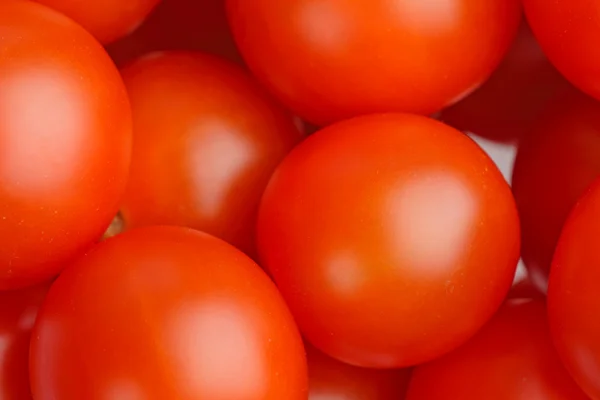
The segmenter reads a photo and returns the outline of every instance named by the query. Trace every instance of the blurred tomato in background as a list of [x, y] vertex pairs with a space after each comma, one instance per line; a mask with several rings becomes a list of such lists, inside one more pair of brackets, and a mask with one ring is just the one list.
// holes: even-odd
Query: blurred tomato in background
[[576, 202], [600, 172], [600, 103], [574, 90], [560, 96], [551, 102], [536, 121], [531, 134], [524, 138], [519, 145], [513, 173], [513, 192], [519, 209], [522, 232], [522, 257], [535, 283], [545, 290], [547, 278], [556, 244], [565, 221]]
[[543, 53], [526, 22], [522, 22], [518, 35], [511, 48], [500, 65], [483, 85], [473, 93], [463, 100], [441, 112], [440, 119], [458, 129], [474, 133], [480, 136], [497, 141], [507, 142], [516, 140], [529, 133], [535, 120], [550, 100], [571, 86], [552, 65]]

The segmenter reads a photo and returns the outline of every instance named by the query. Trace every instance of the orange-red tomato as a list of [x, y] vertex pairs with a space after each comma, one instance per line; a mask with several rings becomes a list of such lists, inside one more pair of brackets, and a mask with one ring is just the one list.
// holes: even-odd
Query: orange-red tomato
[[511, 286], [519, 257], [519, 226], [516, 208], [508, 185], [492, 161], [469, 137], [435, 120], [408, 114], [383, 114], [352, 119], [333, 125], [314, 134], [293, 150], [277, 169], [264, 194], [258, 218], [258, 245], [261, 262], [274, 278], [307, 339], [318, 348], [334, 358], [359, 366], [383, 368], [403, 367], [427, 361], [455, 348], [470, 338], [498, 310]]
[[403, 400], [406, 392], [410, 375], [410, 369], [380, 370], [355, 367], [338, 361], [327, 356], [311, 346], [306, 345], [309, 375], [309, 393], [308, 400]]
[[591, 187], [573, 210], [565, 225], [553, 259], [548, 292], [548, 309], [551, 329], [556, 347], [564, 363], [575, 379], [593, 400], [600, 399], [600, 330], [600, 298], [598, 294], [598, 282], [600, 282], [600, 249], [598, 242], [600, 231], [600, 180], [596, 180]]
[[32, 399], [29, 381], [29, 348], [31, 332], [35, 321], [38, 309], [44, 298], [49, 286], [47, 283], [36, 287], [15, 291], [8, 291], [0, 292], [0, 336], [1, 340], [0, 353], [0, 398], [4, 400], [23, 400]]
[[219, 239], [187, 228], [169, 227], [152, 227], [130, 231], [102, 242], [67, 269], [53, 284], [39, 312], [32, 336], [31, 351], [31, 385], [35, 400], [167, 399], [190, 400], [306, 400], [308, 386], [306, 358], [302, 339], [291, 315], [275, 286], [258, 266], [242, 253]]
[[512, 182], [513, 192], [520, 212], [522, 233], [522, 256], [534, 282], [542, 288], [546, 287], [547, 277], [555, 247], [565, 220], [577, 200], [600, 172], [600, 103], [574, 91], [556, 99], [540, 117], [531, 133], [520, 143], [515, 163]]
[[131, 34], [107, 47], [110, 54], [118, 65], [123, 65], [132, 60], [152, 51], [181, 50], [197, 50], [221, 56], [240, 63], [242, 62], [234, 42], [226, 17], [224, 0], [163, 0], [139, 28]]
[[515, 37], [521, 17], [521, 2], [517, 0], [448, 0], [443, 2], [406, 0], [379, 0], [367, 1], [345, 0], [252, 0], [227, 0], [228, 14], [234, 36], [245, 61], [260, 81], [298, 115], [320, 126], [357, 115], [393, 111], [431, 113], [457, 101], [484, 81], [499, 63]]
[[406, 400], [446, 400], [450, 399], [473, 400], [529, 400], [536, 399], [559, 400], [586, 400], [587, 398], [566, 371], [554, 349], [550, 335], [544, 302], [539, 300], [521, 300], [508, 301], [493, 319], [468, 343], [451, 353], [430, 363], [417, 367], [413, 372]]
[[442, 111], [439, 119], [458, 129], [475, 133], [480, 136], [497, 141], [510, 141], [521, 138], [529, 132], [534, 122], [547, 103], [558, 94], [570, 87], [567, 82], [548, 60], [539, 46], [527, 24], [523, 21], [518, 35], [510, 50], [500, 65], [486, 82], [476, 91], [460, 102]]
[[0, 289], [17, 288], [46, 281], [59, 272], [69, 260], [82, 252], [100, 238], [116, 212], [126, 184], [131, 150], [131, 113], [126, 91], [118, 72], [102, 47], [89, 33], [69, 19], [50, 9], [30, 1], [0, 0], [0, 240]]
[[127, 228], [144, 225], [163, 224], [187, 226], [213, 234], [233, 244], [249, 254], [254, 255], [254, 236], [256, 216], [261, 196], [275, 167], [303, 136], [288, 113], [269, 98], [247, 73], [237, 66], [211, 56], [198, 53], [177, 52], [152, 55], [139, 60], [121, 71], [132, 102], [134, 126], [134, 147], [130, 179], [121, 210]]
[[526, 14], [531, 27], [543, 50], [553, 64], [578, 88], [597, 99], [600, 99], [600, 77], [598, 73], [600, 69], [600, 49], [597, 45], [600, 41], [600, 3], [596, 0], [523, 0]]
[[131, 32], [139, 26], [160, 0], [88, 0], [84, 1], [76, 0], [32, 0], [52, 8], [71, 18], [76, 22], [80, 24], [100, 41], [105, 44], [113, 41]]

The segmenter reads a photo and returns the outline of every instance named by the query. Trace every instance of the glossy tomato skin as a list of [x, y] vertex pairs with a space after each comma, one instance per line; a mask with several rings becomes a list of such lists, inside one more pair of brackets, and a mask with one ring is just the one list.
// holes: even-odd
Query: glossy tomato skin
[[155, 51], [192, 50], [207, 52], [241, 63], [241, 57], [238, 52], [227, 21], [224, 0], [162, 0], [139, 28], [129, 35], [107, 46], [108, 51], [118, 65], [122, 66], [147, 53]]
[[597, 180], [574, 208], [563, 229], [553, 260], [548, 291], [548, 310], [553, 338], [562, 360], [575, 379], [593, 400], [600, 399], [600, 345], [597, 339], [600, 334], [600, 324], [597, 317], [600, 307], [600, 300], [598, 296], [597, 283], [600, 278], [600, 273], [597, 267], [600, 263], [600, 253], [597, 243], [600, 227], [597, 222], [600, 217], [600, 181]]
[[547, 59], [533, 35], [527, 23], [523, 21], [516, 39], [500, 65], [483, 85], [465, 99], [442, 111], [439, 119], [458, 129], [475, 133], [479, 136], [489, 139], [504, 142], [517, 140], [528, 134], [540, 113], [554, 97], [570, 88], [569, 84]]
[[132, 130], [131, 113], [126, 91], [118, 72], [104, 50], [91, 35], [67, 18], [34, 2], [6, 0], [0, 3], [0, 119], [0, 239], [0, 290], [16, 288], [43, 282], [57, 274], [71, 258], [82, 252], [101, 236], [116, 212], [125, 188], [130, 159]]
[[439, 3], [409, 0], [387, 1], [328, 0], [317, 2], [310, 0], [253, 1], [227, 0], [228, 14], [234, 37], [247, 64], [257, 77], [291, 109], [307, 120], [320, 126], [354, 116], [379, 112], [399, 111], [429, 114], [460, 99], [484, 81], [498, 64], [515, 36], [521, 16], [520, 0], [452, 0]]
[[23, 400], [32, 399], [29, 381], [29, 348], [31, 332], [33, 327], [38, 309], [48, 290], [50, 284], [43, 284], [34, 287], [21, 290], [0, 292], [0, 334], [2, 338], [2, 346], [0, 350], [0, 397], [4, 400]]
[[261, 196], [276, 166], [303, 136], [288, 113], [271, 99], [246, 72], [235, 65], [206, 54], [186, 52], [175, 52], [150, 55], [125, 68], [122, 73], [132, 103], [134, 126], [134, 147], [130, 179], [121, 212], [127, 228], [145, 225], [162, 224], [187, 226], [213, 234], [235, 245], [250, 255], [255, 255], [254, 236], [256, 217]]
[[31, 382], [35, 400], [57, 399], [66, 400], [120, 398], [203, 400], [255, 400], [307, 399], [306, 357], [301, 337], [290, 313], [276, 288], [263, 271], [245, 255], [221, 240], [200, 232], [178, 227], [151, 227], [130, 231], [103, 242], [65, 271], [53, 285], [40, 311], [34, 330], [31, 348]]
[[586, 400], [587, 398], [568, 373], [560, 361], [552, 342], [548, 326], [545, 303], [539, 300], [520, 300], [508, 301], [485, 327], [472, 339], [466, 344], [453, 352], [439, 359], [414, 368], [406, 400], [438, 400], [445, 399], [478, 400], [482, 399], [497, 400], [529, 400], [534, 399], [557, 400]]
[[600, 103], [574, 91], [557, 98], [550, 104], [535, 124], [532, 132], [519, 145], [513, 172], [512, 185], [513, 191], [520, 213], [522, 233], [522, 256], [534, 283], [545, 289], [552, 258], [563, 224], [575, 203], [600, 172]]
[[308, 344], [306, 347], [309, 373], [309, 393], [308, 400], [404, 400], [410, 376], [410, 369], [382, 370], [360, 368], [343, 363], [329, 357]]
[[597, 72], [600, 68], [600, 51], [597, 44], [600, 40], [600, 3], [594, 0], [554, 0], [550, 2], [543, 0], [523, 0], [526, 15], [532, 29], [542, 48], [550, 60], [565, 77], [581, 90], [600, 100], [600, 79]]
[[293, 150], [276, 171], [263, 197], [258, 220], [258, 247], [262, 264], [273, 276], [307, 339], [330, 356], [357, 366], [381, 368], [398, 368], [427, 361], [455, 348], [475, 333], [499, 307], [511, 286], [519, 255], [519, 227], [516, 208], [507, 184], [494, 164], [469, 137], [435, 120], [409, 114], [381, 114], [344, 121], [317, 132]]
[[56, 10], [69, 17], [81, 25], [98, 39], [101, 43], [106, 44], [111, 42], [129, 33], [139, 26], [160, 0], [88, 0], [83, 2], [78, 0], [32, 0]]

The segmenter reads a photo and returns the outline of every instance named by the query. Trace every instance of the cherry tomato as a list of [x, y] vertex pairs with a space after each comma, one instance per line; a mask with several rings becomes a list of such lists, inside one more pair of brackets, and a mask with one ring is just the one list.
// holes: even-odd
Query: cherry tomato
[[580, 89], [595, 98], [600, 99], [600, 78], [597, 72], [600, 68], [600, 50], [597, 45], [600, 40], [600, 3], [595, 0], [523, 0], [527, 17], [532, 29], [542, 48], [550, 60], [564, 76]]
[[532, 299], [545, 300], [545, 294], [540, 289], [529, 277], [525, 277], [525, 278], [519, 281], [514, 283], [508, 295], [508, 298], [515, 299]]
[[441, 2], [406, 0], [391, 1], [387, 0], [327, 0], [316, 2], [312, 0], [227, 0], [228, 13], [234, 36], [245, 60], [255, 75], [289, 107], [302, 117], [318, 125], [322, 125], [354, 116], [376, 112], [398, 111], [420, 113], [431, 113], [457, 101], [482, 83], [499, 63], [516, 34], [521, 16], [520, 0], [450, 0]]
[[577, 200], [600, 172], [600, 103], [573, 91], [558, 98], [551, 104], [536, 123], [530, 135], [522, 141], [519, 146], [514, 168], [512, 184], [515, 198], [520, 212], [522, 232], [522, 257], [529, 270], [532, 280], [542, 288], [546, 287], [547, 277], [555, 247], [565, 220]]
[[173, 227], [151, 227], [130, 231], [102, 242], [63, 273], [52, 286], [38, 316], [31, 342], [31, 383], [35, 400], [57, 399], [66, 400], [133, 399], [162, 400], [166, 399], [257, 400], [307, 399], [307, 370], [305, 352], [301, 338], [290, 313], [276, 288], [262, 270], [242, 253], [219, 239], [190, 229]]
[[410, 375], [410, 369], [386, 370], [380, 370], [361, 368], [342, 363], [329, 357], [308, 345], [306, 349], [307, 353], [309, 376], [309, 400], [402, 400], [405, 396]]
[[85, 28], [104, 44], [109, 43], [129, 33], [139, 26], [160, 0], [89, 0], [85, 1], [75, 0], [32, 0], [52, 8], [71, 18]]
[[241, 59], [234, 42], [226, 17], [224, 0], [162, 0], [156, 8], [139, 28], [130, 35], [108, 46], [108, 51], [118, 65], [122, 65], [147, 53], [160, 50], [198, 50], [221, 56], [240, 63]]
[[79, 254], [100, 238], [118, 209], [118, 204], [125, 189], [131, 150], [131, 113], [126, 91], [118, 72], [106, 53], [93, 37], [78, 25], [53, 10], [29, 1], [0, 0], [0, 146], [0, 231], [0, 289], [16, 288], [46, 281], [58, 273], [71, 258]]
[[511, 286], [519, 257], [519, 226], [516, 208], [508, 185], [490, 158], [467, 136], [433, 119], [409, 114], [383, 114], [352, 119], [333, 125], [314, 134], [293, 150], [276, 171], [264, 194], [259, 214], [257, 238], [260, 258], [279, 286], [306, 338], [319, 349], [339, 360], [362, 367], [393, 368], [413, 365], [439, 356], [468, 340], [498, 309]]
[[476, 91], [460, 102], [442, 111], [441, 120], [461, 130], [473, 132], [480, 136], [499, 141], [511, 141], [522, 137], [529, 132], [536, 118], [550, 100], [570, 86], [562, 76], [547, 59], [533, 36], [527, 24], [523, 21], [516, 40], [507, 55], [491, 77]]
[[0, 292], [0, 335], [2, 342], [0, 349], [0, 364], [1, 368], [0, 379], [0, 398], [4, 400], [26, 400], [31, 398], [29, 379], [29, 347], [31, 333], [39, 306], [42, 302], [49, 286], [48, 284], [22, 290]]
[[406, 400], [445, 400], [450, 399], [473, 400], [527, 400], [536, 399], [559, 400], [586, 400], [587, 398], [562, 365], [552, 343], [548, 326], [545, 303], [538, 300], [513, 300], [508, 302], [488, 324], [468, 343], [451, 353], [430, 363], [414, 368]]
[[598, 282], [600, 282], [600, 271], [597, 267], [600, 263], [600, 249], [597, 242], [600, 232], [600, 181], [597, 180], [573, 210], [564, 227], [553, 260], [548, 291], [548, 309], [553, 337], [560, 355], [567, 368], [592, 399], [600, 399], [600, 341], [600, 320], [596, 317], [600, 311], [600, 299], [598, 295]]
[[213, 234], [235, 245], [249, 254], [254, 255], [254, 235], [256, 216], [261, 196], [276, 166], [303, 136], [288, 113], [263, 93], [262, 89], [239, 67], [211, 56], [198, 53], [178, 53], [153, 54], [136, 62], [122, 72], [132, 102], [134, 127], [134, 146], [130, 180], [122, 206], [122, 216], [127, 227], [160, 224], [188, 226]]

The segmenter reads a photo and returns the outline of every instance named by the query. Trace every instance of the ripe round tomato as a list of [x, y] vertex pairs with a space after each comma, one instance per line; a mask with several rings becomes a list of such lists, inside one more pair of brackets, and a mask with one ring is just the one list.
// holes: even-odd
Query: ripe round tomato
[[79, 254], [101, 237], [117, 210], [120, 199], [125, 189], [131, 150], [131, 113], [126, 91], [118, 72], [106, 53], [93, 37], [78, 25], [53, 10], [29, 1], [0, 0], [0, 146], [0, 233], [0, 289], [16, 288], [43, 282], [57, 274], [71, 258]]
[[600, 299], [598, 295], [598, 282], [600, 282], [600, 249], [598, 245], [600, 230], [600, 180], [597, 180], [573, 210], [564, 227], [553, 260], [548, 291], [548, 309], [552, 334], [559, 353], [568, 370], [592, 399], [600, 399], [600, 336], [600, 321], [597, 316], [600, 312]]
[[262, 270], [242, 253], [219, 239], [187, 228], [167, 227], [151, 227], [130, 231], [102, 242], [67, 269], [52, 286], [38, 316], [31, 342], [31, 383], [35, 400], [127, 399], [234, 400], [299, 400], [307, 398], [307, 367], [303, 343], [292, 317], [277, 289]]
[[4, 400], [22, 400], [31, 399], [31, 394], [29, 380], [29, 347], [31, 333], [39, 306], [42, 302], [49, 286], [47, 283], [36, 287], [15, 291], [6, 291], [0, 292], [0, 336], [2, 340], [2, 346], [0, 346], [0, 398]]
[[577, 200], [600, 172], [600, 104], [584, 95], [573, 92], [558, 98], [551, 104], [536, 123], [532, 132], [520, 143], [514, 167], [512, 185], [515, 198], [520, 212], [522, 233], [522, 257], [530, 272], [531, 277], [536, 284], [542, 288], [546, 287], [547, 277], [555, 247], [565, 220]]
[[516, 208], [508, 185], [490, 158], [469, 138], [458, 131], [430, 118], [406, 114], [384, 114], [356, 118], [335, 124], [314, 134], [293, 150], [277, 169], [264, 194], [258, 218], [258, 248], [263, 264], [273, 276], [307, 339], [330, 356], [357, 366], [383, 368], [410, 366], [437, 357], [465, 342], [493, 315], [510, 289], [519, 257], [519, 226]]
[[475, 133], [480, 136], [497, 141], [510, 141], [521, 138], [529, 132], [536, 118], [550, 100], [570, 86], [567, 82], [548, 60], [537, 43], [527, 24], [523, 21], [516, 40], [505, 58], [489, 79], [476, 91], [460, 102], [442, 111], [440, 119], [458, 129]]
[[516, 34], [521, 16], [520, 0], [449, 0], [441, 2], [406, 0], [388, 1], [325, 0], [317, 2], [310, 0], [227, 0], [228, 14], [233, 33], [245, 61], [258, 78], [288, 106], [302, 117], [320, 126], [357, 115], [379, 112], [398, 111], [429, 114], [457, 101], [482, 83], [500, 62]]
[[113, 41], [128, 34], [140, 25], [160, 0], [88, 0], [84, 1], [76, 0], [32, 0], [52, 8], [71, 18], [85, 28], [101, 42], [105, 44]]
[[534, 399], [563, 400], [586, 400], [587, 398], [562, 365], [552, 343], [549, 331], [544, 301], [536, 300], [509, 300], [492, 320], [472, 339], [465, 345], [445, 356], [430, 363], [414, 368], [406, 400], [445, 400], [450, 399], [473, 400], [530, 400]]
[[404, 399], [410, 376], [410, 369], [384, 370], [379, 370], [355, 367], [338, 361], [329, 357], [309, 345], [306, 347], [309, 373], [309, 393], [308, 400], [400, 400]]
[[598, 73], [600, 66], [600, 49], [597, 44], [600, 40], [600, 3], [596, 0], [523, 0], [526, 14], [532, 29], [542, 48], [550, 60], [564, 76], [580, 89], [594, 97], [600, 100], [600, 77]]
[[221, 56], [237, 62], [242, 62], [236, 47], [227, 21], [224, 0], [162, 0], [141, 26], [131, 34], [108, 46], [108, 51], [118, 65], [122, 65], [149, 52], [161, 50], [198, 50]]
[[122, 207], [122, 214], [126, 227], [162, 224], [187, 226], [213, 234], [233, 244], [249, 254], [254, 255], [254, 235], [256, 216], [262, 194], [276, 166], [303, 136], [288, 113], [263, 93], [262, 89], [239, 67], [211, 56], [198, 53], [176, 53], [155, 54], [141, 59], [121, 71], [132, 102], [134, 126], [134, 146], [130, 179]]

